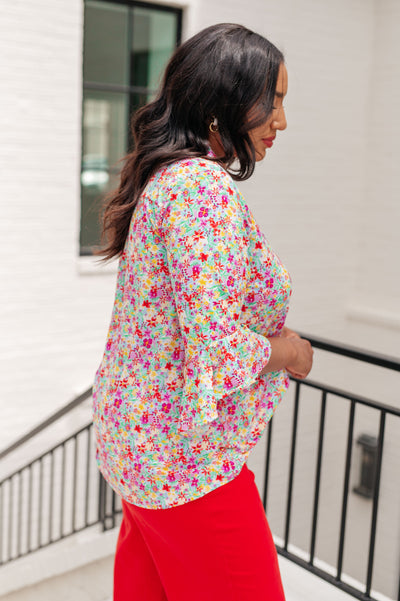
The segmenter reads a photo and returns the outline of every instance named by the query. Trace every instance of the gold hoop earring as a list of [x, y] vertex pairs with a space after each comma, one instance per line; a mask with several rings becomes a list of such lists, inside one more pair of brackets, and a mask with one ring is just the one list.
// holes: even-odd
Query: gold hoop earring
[[218, 131], [218, 122], [216, 117], [214, 117], [212, 122], [210, 123], [209, 128], [210, 132], [215, 133]]

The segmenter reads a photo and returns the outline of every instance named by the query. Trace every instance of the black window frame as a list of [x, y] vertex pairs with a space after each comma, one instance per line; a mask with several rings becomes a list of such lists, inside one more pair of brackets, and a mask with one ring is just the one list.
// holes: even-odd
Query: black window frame
[[[128, 98], [128, 106], [126, 127], [128, 131], [126, 153], [132, 146], [132, 141], [130, 133], [130, 120], [134, 112], [133, 103], [133, 95], [138, 94], [148, 95], [157, 91], [147, 86], [142, 86], [127, 84], [117, 84], [107, 83], [85, 80], [83, 70], [83, 60], [82, 62], [82, 78], [83, 86], [81, 120], [81, 172], [82, 174], [83, 156], [84, 132], [84, 125], [83, 121], [84, 113], [84, 94], [85, 90], [103, 92], [114, 92], [126, 94]], [[162, 12], [176, 15], [176, 35], [175, 48], [182, 42], [182, 35], [183, 9], [175, 6], [137, 0], [97, 0], [100, 4], [101, 2], [123, 6], [131, 9], [138, 8], [152, 9]], [[82, 212], [82, 184], [80, 190], [80, 208], [79, 231], [79, 256], [93, 256], [93, 250], [99, 246], [83, 246], [81, 243], [81, 233], [84, 222]], [[132, 48], [133, 10], [129, 14], [128, 25], [127, 48], [127, 55], [130, 63], [132, 54]], [[102, 198], [98, 197], [98, 203], [100, 204]], [[129, 69], [130, 75], [133, 70]]]

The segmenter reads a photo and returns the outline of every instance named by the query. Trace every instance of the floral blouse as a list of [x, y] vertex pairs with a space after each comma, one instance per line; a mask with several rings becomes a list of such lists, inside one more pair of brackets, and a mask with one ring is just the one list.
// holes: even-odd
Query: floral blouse
[[232, 480], [240, 471], [288, 386], [288, 377], [285, 370], [259, 375], [269, 358], [271, 345], [266, 337], [279, 335], [285, 321], [290, 290], [289, 275], [261, 232], [233, 180], [221, 166], [207, 159], [194, 158], [178, 161], [162, 169], [151, 178], [134, 211], [124, 250], [120, 258], [114, 306], [103, 359], [96, 373], [93, 392], [96, 453], [99, 468], [110, 485], [126, 501], [150, 509], [168, 508], [189, 502]]

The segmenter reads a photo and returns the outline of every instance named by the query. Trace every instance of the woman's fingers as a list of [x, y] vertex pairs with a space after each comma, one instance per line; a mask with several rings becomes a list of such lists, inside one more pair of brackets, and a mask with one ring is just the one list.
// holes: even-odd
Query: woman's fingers
[[282, 337], [289, 338], [300, 338], [300, 337], [297, 333], [285, 326], [282, 328], [281, 335]]

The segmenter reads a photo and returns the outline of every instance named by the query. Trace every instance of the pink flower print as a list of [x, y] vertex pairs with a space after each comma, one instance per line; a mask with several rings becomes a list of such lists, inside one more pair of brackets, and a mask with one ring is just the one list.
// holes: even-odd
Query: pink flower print
[[194, 267], [193, 265], [192, 272], [193, 276], [198, 277], [200, 275], [201, 269], [199, 265], [195, 265]]
[[224, 384], [227, 389], [229, 389], [233, 387], [233, 384], [229, 376], [225, 376], [224, 380]]
[[228, 460], [223, 462], [223, 468], [224, 472], [228, 472], [234, 468], [234, 464], [233, 461], [228, 461]]
[[271, 401], [269, 401], [268, 404], [268, 409], [273, 409], [274, 405], [275, 404]]
[[157, 286], [152, 286], [149, 292], [149, 296], [152, 298], [155, 298], [157, 295]]
[[234, 285], [234, 278], [231, 276], [229, 276], [227, 280], [227, 285], [230, 286]]
[[229, 406], [227, 411], [229, 415], [231, 415], [235, 414], [235, 406], [233, 405], [231, 405]]
[[151, 338], [147, 338], [143, 340], [143, 343], [146, 348], [150, 348], [152, 345], [152, 340]]
[[139, 472], [141, 471], [142, 467], [140, 463], [134, 463], [134, 465], [133, 466], [136, 471]]
[[197, 486], [198, 484], [198, 480], [197, 478], [193, 478], [192, 483], [191, 481], [192, 486]]
[[175, 361], [179, 360], [181, 355], [181, 350], [178, 348], [176, 348], [173, 352], [172, 357]]
[[198, 216], [199, 218], [206, 217], [208, 216], [209, 211], [207, 207], [201, 207], [199, 211]]
[[250, 303], [253, 303], [255, 298], [255, 297], [254, 293], [249, 293], [246, 298], [246, 301]]
[[[243, 377], [238, 377], [237, 375], [233, 375], [231, 378], [231, 383], [233, 387], [238, 387], [241, 383], [243, 379]], [[240, 371], [239, 374], [240, 376]]]
[[145, 412], [142, 416], [141, 421], [143, 422], [141, 423], [147, 424], [149, 421], [149, 416], [148, 412]]
[[221, 198], [221, 203], [224, 208], [226, 208], [228, 204], [228, 197], [226, 195], [222, 195]]
[[171, 409], [171, 403], [163, 403], [162, 406], [162, 411], [165, 413], [169, 413], [169, 412]]
[[168, 472], [168, 476], [167, 477], [170, 482], [174, 482], [176, 478], [174, 472]]
[[272, 288], [273, 286], [273, 282], [275, 281], [271, 278], [266, 281], [266, 287], [268, 288]]

